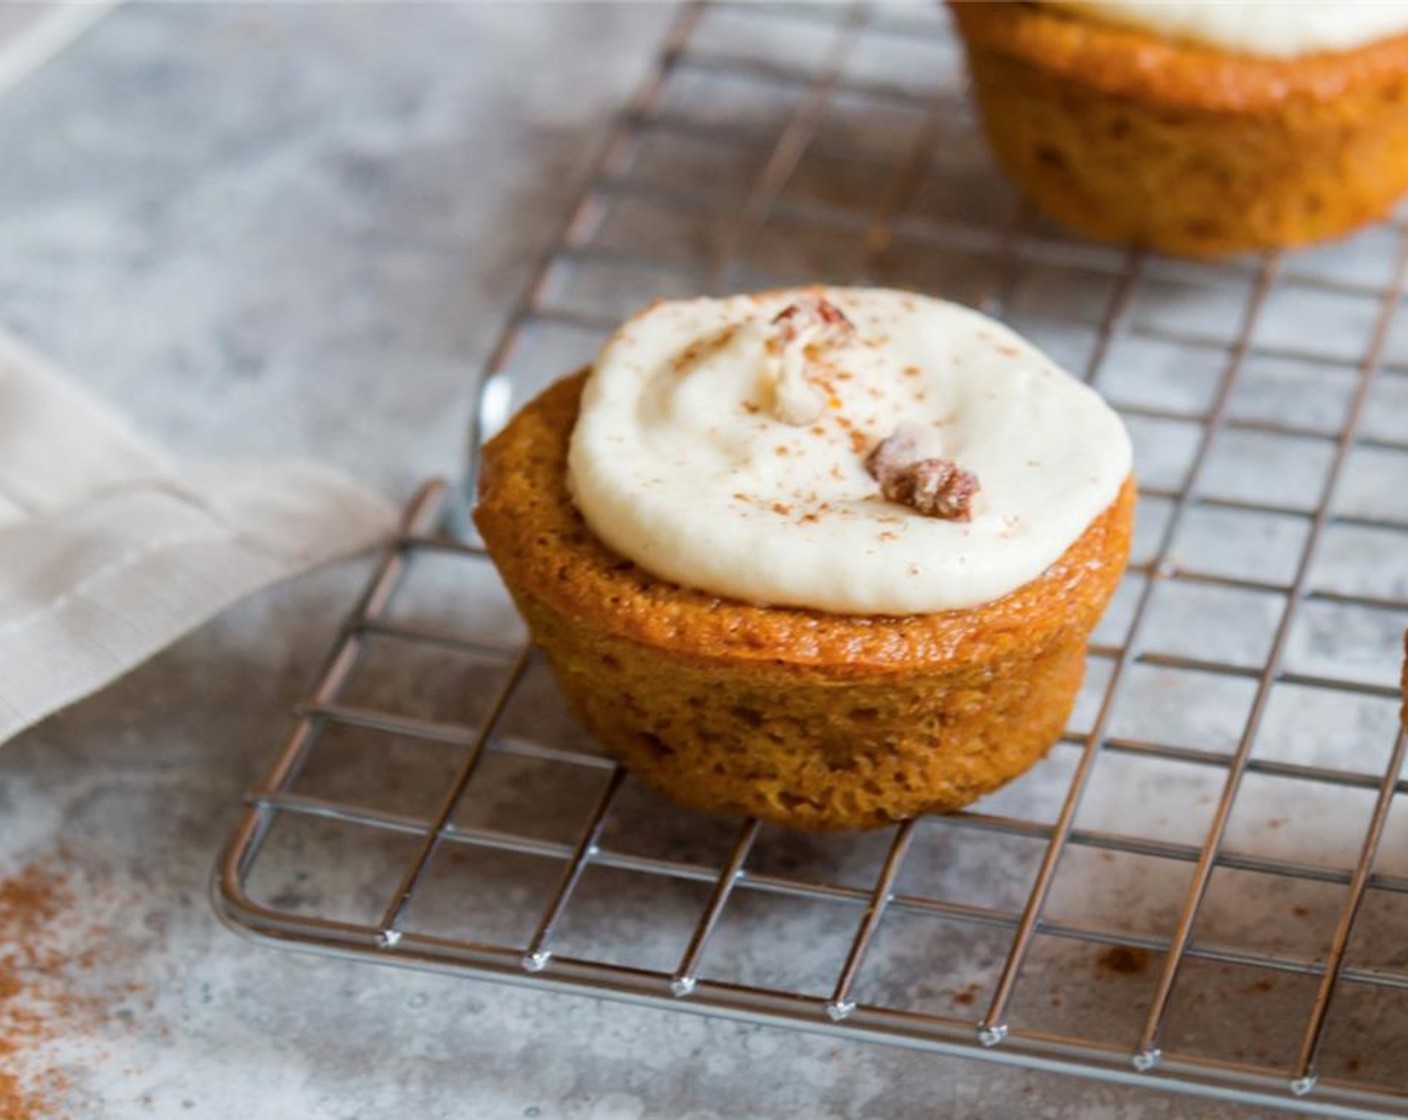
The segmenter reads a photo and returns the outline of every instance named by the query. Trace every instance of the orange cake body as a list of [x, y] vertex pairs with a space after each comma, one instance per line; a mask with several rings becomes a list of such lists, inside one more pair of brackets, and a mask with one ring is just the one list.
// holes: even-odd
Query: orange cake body
[[957, 3], [949, 2], [967, 47], [973, 86], [990, 146], [999, 162], [1040, 210], [1083, 233], [1200, 258], [1293, 245], [1334, 237], [1386, 214], [1408, 187], [1408, 35], [1397, 34], [1355, 49], [1268, 58], [1185, 41], [1035, 3]]
[[862, 828], [967, 804], [1027, 770], [1047, 752], [1063, 730], [1081, 681], [1086, 642], [1122, 575], [1129, 547], [1135, 491], [1127, 479], [1115, 500], [1041, 577], [996, 600], [970, 609], [897, 617], [833, 614], [815, 610], [750, 605], [661, 581], [609, 549], [590, 531], [567, 489], [567, 459], [586, 374], [559, 381], [529, 405], [487, 447], [476, 522], [505, 581], [578, 717], [634, 774], [683, 805], [710, 812], [752, 815], [802, 829]]

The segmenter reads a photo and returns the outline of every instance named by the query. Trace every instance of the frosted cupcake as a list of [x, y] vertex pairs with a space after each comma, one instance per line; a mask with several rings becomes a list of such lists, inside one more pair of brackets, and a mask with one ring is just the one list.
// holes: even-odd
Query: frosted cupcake
[[1134, 499], [1130, 446], [1120, 420], [1097, 396], [1003, 326], [961, 306], [884, 290], [804, 289], [653, 305], [620, 327], [589, 370], [563, 379], [523, 409], [487, 447], [476, 524], [571, 705], [586, 727], [634, 773], [680, 803], [705, 811], [751, 815], [810, 830], [870, 826], [967, 804], [1033, 766], [1061, 735], [1082, 677], [1085, 646], [1126, 565]]

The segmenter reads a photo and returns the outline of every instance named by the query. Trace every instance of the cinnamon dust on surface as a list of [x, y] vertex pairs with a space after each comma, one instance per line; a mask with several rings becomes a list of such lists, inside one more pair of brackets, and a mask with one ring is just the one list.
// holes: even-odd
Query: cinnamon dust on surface
[[60, 857], [37, 861], [9, 875], [0, 874], [0, 1120], [48, 1120], [59, 1116], [69, 1086], [66, 1076], [46, 1060], [45, 1049], [56, 1041], [95, 1031], [106, 1021], [105, 1001], [78, 993], [74, 979], [97, 964], [107, 932], [79, 901], [68, 859]]

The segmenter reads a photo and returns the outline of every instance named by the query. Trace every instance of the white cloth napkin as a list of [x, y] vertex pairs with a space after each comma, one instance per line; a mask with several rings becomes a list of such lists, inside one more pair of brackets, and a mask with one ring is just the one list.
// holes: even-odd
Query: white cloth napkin
[[0, 330], [0, 741], [106, 684], [239, 598], [263, 586], [383, 540], [395, 525], [395, 512], [385, 500], [314, 464], [298, 462], [173, 463], [143, 441], [126, 423]]
[[116, 5], [120, 0], [29, 0], [22, 3], [6, 3], [0, 0], [0, 91], [14, 84], [53, 56]]

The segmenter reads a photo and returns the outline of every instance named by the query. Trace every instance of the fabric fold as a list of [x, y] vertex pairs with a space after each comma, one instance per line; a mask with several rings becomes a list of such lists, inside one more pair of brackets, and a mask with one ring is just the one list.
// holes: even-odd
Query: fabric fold
[[263, 587], [325, 562], [364, 550], [388, 537], [395, 524], [396, 512], [385, 499], [321, 466], [301, 461], [175, 462], [144, 441], [128, 423], [21, 344], [0, 330], [0, 742], [115, 679], [235, 601]]

